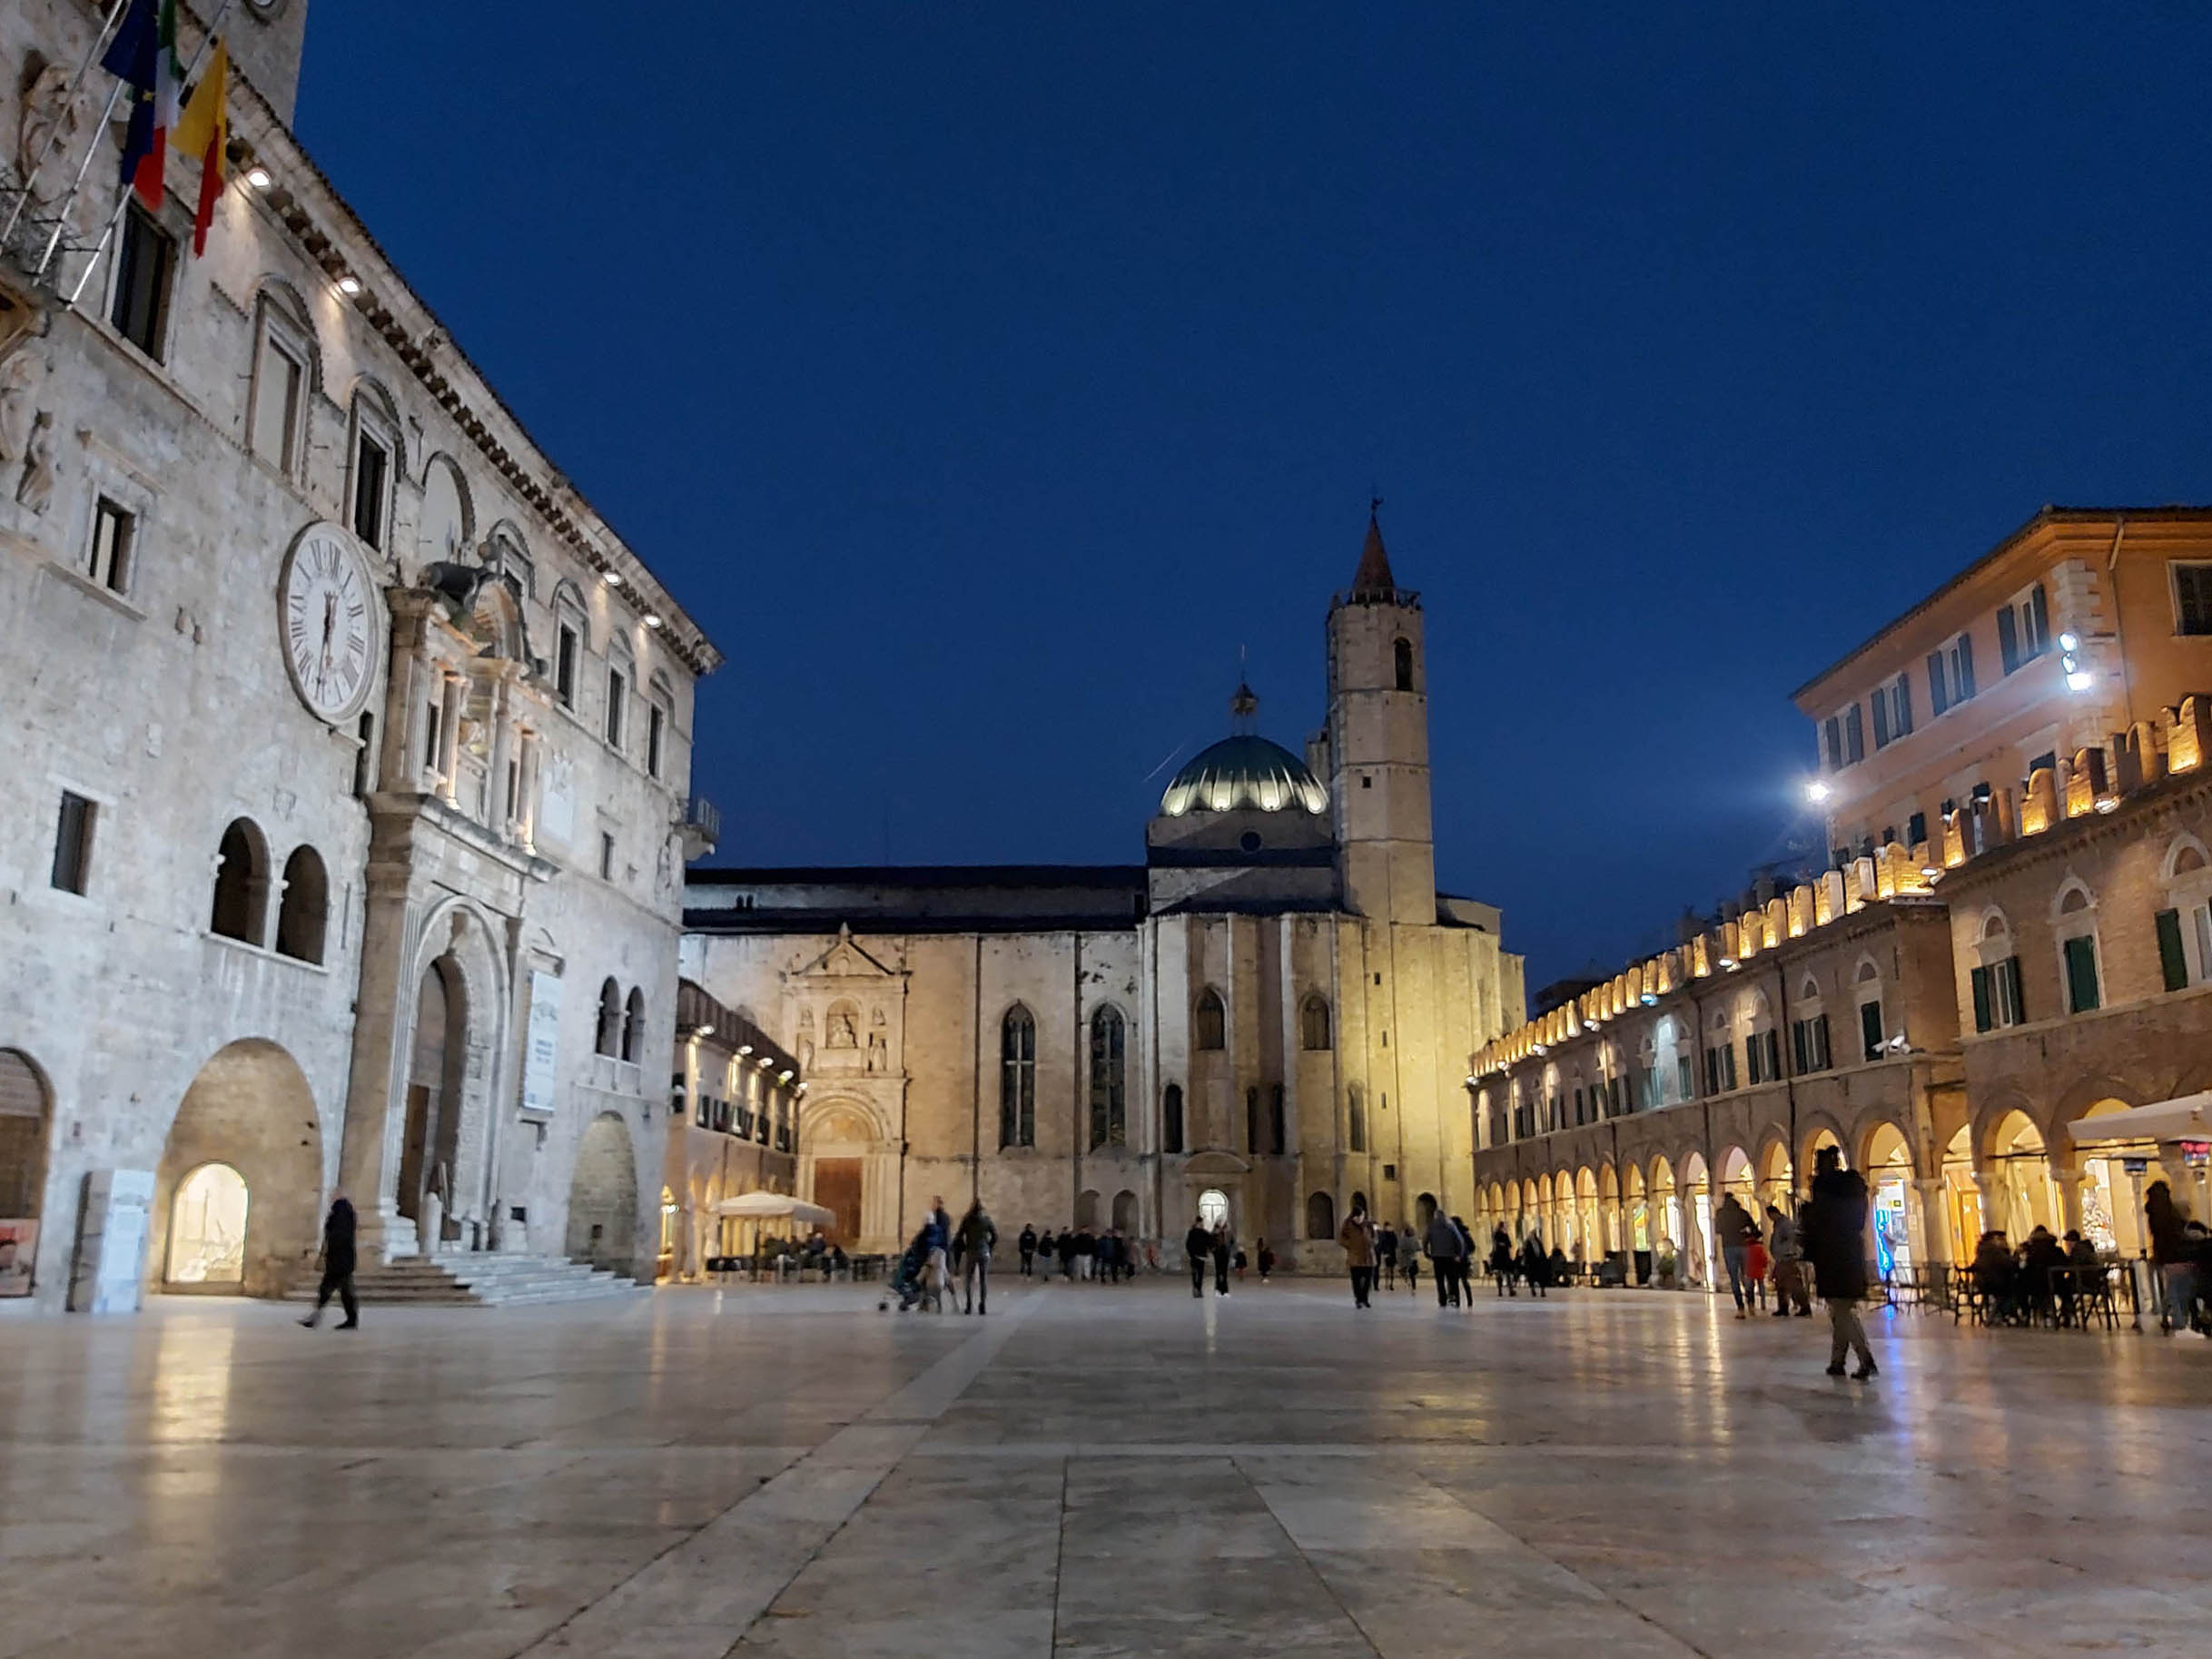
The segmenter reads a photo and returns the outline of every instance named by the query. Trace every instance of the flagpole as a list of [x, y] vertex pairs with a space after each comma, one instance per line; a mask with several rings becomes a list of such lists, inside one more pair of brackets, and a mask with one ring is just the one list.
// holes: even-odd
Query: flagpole
[[[4, 248], [11, 238], [31, 198], [32, 190], [40, 171], [58, 143], [64, 123], [58, 117], [22, 181], [22, 193], [0, 231], [0, 248]], [[129, 0], [114, 0], [79, 67], [71, 81], [61, 107], [65, 112], [73, 106], [91, 68], [97, 60], [108, 35], [113, 29]], [[61, 212], [64, 220], [69, 203], [64, 200]], [[99, 129], [95, 129], [92, 148], [96, 148]], [[112, 94], [108, 111], [112, 114], [114, 98]], [[100, 125], [104, 129], [106, 116]]]
[[[121, 223], [131, 199], [132, 188], [125, 181], [116, 204], [90, 255], [86, 267], [68, 296], [67, 306], [74, 310]], [[180, 82], [180, 89], [192, 84], [193, 76], [217, 38], [217, 32], [231, 7], [232, 0], [222, 0], [212, 20], [204, 27], [202, 39]], [[43, 274], [46, 264], [42, 259], [38, 274]]]

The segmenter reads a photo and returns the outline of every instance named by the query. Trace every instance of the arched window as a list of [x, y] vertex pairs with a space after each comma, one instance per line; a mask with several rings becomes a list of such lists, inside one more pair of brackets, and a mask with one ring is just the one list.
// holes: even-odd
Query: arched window
[[1353, 1152], [1364, 1152], [1367, 1148], [1367, 1127], [1364, 1104], [1358, 1084], [1352, 1084], [1348, 1088], [1348, 1150]]
[[[40, 1216], [47, 1162], [49, 1097], [43, 1077], [28, 1059], [15, 1050], [0, 1049], [0, 1215], [11, 1220], [34, 1220]], [[0, 1295], [29, 1293], [30, 1249], [23, 1247], [16, 1270], [22, 1277], [0, 1276]], [[0, 1240], [11, 1236], [0, 1231]]]
[[646, 1019], [646, 1006], [641, 988], [633, 987], [625, 1003], [620, 1050], [621, 1058], [627, 1062], [638, 1062], [643, 1055]]
[[449, 455], [433, 456], [424, 469], [421, 501], [417, 510], [416, 558], [424, 567], [439, 562], [463, 562], [469, 558], [475, 540], [468, 487], [458, 467]]
[[610, 1057], [617, 1056], [620, 1051], [623, 1019], [623, 1006], [619, 988], [615, 980], [610, 977], [604, 981], [600, 991], [595, 1046], [596, 1053]]
[[1035, 1143], [1036, 1034], [1034, 1019], [1026, 1009], [1018, 1003], [1008, 1011], [1002, 1022], [1002, 1083], [1000, 1147], [1033, 1147]]
[[1181, 1153], [1184, 1150], [1184, 1111], [1183, 1091], [1179, 1084], [1170, 1083], [1164, 1088], [1162, 1101], [1162, 1150], [1170, 1153]]
[[1322, 1052], [1330, 1050], [1332, 1045], [1330, 1010], [1328, 1002], [1318, 994], [1309, 996], [1303, 1004], [1301, 1017], [1302, 1046], [1308, 1052]]
[[1316, 1191], [1308, 1196], [1306, 1206], [1306, 1233], [1308, 1239], [1334, 1241], [1336, 1236], [1333, 1201], [1328, 1192]]
[[1393, 648], [1396, 690], [1408, 693], [1414, 689], [1414, 668], [1412, 647], [1408, 639], [1401, 637], [1395, 640]]
[[1112, 1007], [1102, 1007], [1095, 1012], [1091, 1023], [1090, 1073], [1091, 1148], [1126, 1144], [1126, 1027], [1122, 1016]]
[[210, 927], [214, 933], [259, 945], [264, 932], [269, 857], [260, 832], [249, 819], [233, 820], [224, 832], [221, 841]]
[[1201, 994], [1196, 1005], [1194, 1023], [1194, 1046], [1200, 1051], [1220, 1051], [1225, 1049], [1226, 1026], [1225, 1007], [1220, 993], [1209, 987]]
[[283, 889], [280, 903], [275, 947], [279, 953], [306, 962], [319, 963], [323, 960], [328, 902], [327, 877], [322, 861], [312, 847], [303, 844], [291, 854], [283, 871]]

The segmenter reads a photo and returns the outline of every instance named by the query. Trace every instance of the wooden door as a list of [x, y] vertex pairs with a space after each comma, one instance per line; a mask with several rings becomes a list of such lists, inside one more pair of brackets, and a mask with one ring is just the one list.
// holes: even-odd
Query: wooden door
[[860, 1240], [862, 1228], [862, 1160], [856, 1157], [817, 1159], [814, 1165], [814, 1202], [832, 1211], [835, 1219], [825, 1230], [831, 1241], [851, 1249]]

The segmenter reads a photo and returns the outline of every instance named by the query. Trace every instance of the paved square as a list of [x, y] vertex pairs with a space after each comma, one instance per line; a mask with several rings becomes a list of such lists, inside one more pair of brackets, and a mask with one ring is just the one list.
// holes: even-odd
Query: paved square
[[1959, 1332], [1940, 1315], [1884, 1315], [1872, 1324], [1883, 1376], [1870, 1387], [1825, 1378], [1824, 1320], [1734, 1322], [1697, 1297], [1629, 1291], [1477, 1303], [1457, 1316], [1400, 1289], [1361, 1315], [1334, 1283], [1249, 1283], [1225, 1302], [1163, 1282], [1002, 1289], [988, 1319], [880, 1315], [867, 1289], [667, 1290], [622, 1305], [552, 1310], [369, 1310], [363, 1332], [301, 1331], [280, 1305], [166, 1299], [138, 1318], [0, 1324], [0, 1656], [222, 1659], [509, 1656], [1228, 1654], [1585, 1656], [2212, 1653], [2212, 1344], [2128, 1334]]

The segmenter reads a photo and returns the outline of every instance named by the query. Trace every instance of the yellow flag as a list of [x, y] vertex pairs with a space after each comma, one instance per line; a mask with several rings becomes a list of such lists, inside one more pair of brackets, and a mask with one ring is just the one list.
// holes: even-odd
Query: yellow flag
[[227, 111], [228, 42], [217, 42], [202, 76], [189, 97], [175, 130], [174, 143], [177, 151], [198, 157], [202, 171], [194, 222], [193, 254], [202, 254], [215, 203], [223, 190], [228, 130]]

